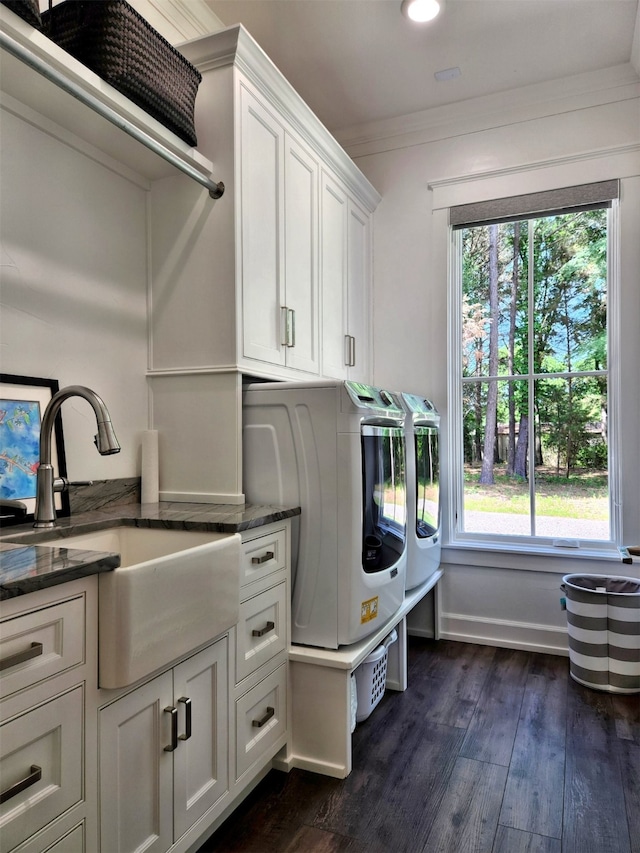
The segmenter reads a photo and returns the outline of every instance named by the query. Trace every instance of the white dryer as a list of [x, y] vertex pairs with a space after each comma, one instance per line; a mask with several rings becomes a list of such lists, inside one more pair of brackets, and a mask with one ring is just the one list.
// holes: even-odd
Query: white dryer
[[293, 537], [292, 642], [328, 648], [351, 644], [372, 633], [398, 610], [404, 599], [406, 552], [406, 477], [404, 411], [392, 394], [370, 386], [348, 381], [318, 380], [305, 382], [272, 382], [249, 384], [243, 392], [243, 485], [247, 500], [254, 504], [300, 505], [301, 515]]
[[439, 567], [441, 555], [440, 529], [439, 440], [440, 416], [432, 403], [426, 398], [402, 392], [398, 397], [406, 413], [405, 424], [407, 452], [407, 525], [408, 530], [406, 582], [406, 590], [412, 589], [428, 580]]

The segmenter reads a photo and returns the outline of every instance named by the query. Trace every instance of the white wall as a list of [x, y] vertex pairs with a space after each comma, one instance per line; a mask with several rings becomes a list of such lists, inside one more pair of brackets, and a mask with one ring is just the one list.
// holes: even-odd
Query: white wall
[[100, 457], [93, 444], [96, 420], [87, 401], [70, 399], [61, 406], [69, 479], [108, 479], [139, 474], [139, 432], [147, 427], [146, 341], [147, 225], [145, 191], [15, 115], [3, 109], [0, 167], [1, 203], [0, 218], [0, 370], [5, 373], [58, 379], [60, 387], [75, 383], [92, 387], [106, 402], [123, 451], [118, 456]]
[[[444, 122], [405, 131], [400, 121], [395, 137], [386, 125], [381, 133], [353, 143], [349, 151], [383, 198], [374, 218], [374, 381], [385, 387], [429, 395], [443, 415], [445, 459], [447, 447], [447, 312], [449, 239], [446, 209], [434, 210], [434, 196], [472, 201], [499, 187], [496, 197], [590, 180], [616, 176], [614, 161], [625, 160], [627, 174], [640, 175], [640, 105], [637, 76], [623, 69], [611, 91], [596, 96], [584, 93], [563, 103], [512, 105], [511, 109], [484, 115], [480, 104], [463, 105]], [[444, 547], [443, 560], [446, 570], [441, 586], [441, 636], [559, 652], [566, 650], [565, 617], [559, 606], [561, 574], [579, 571], [640, 575], [640, 567], [610, 562], [465, 552]], [[637, 434], [640, 417], [640, 382], [636, 371], [640, 360], [640, 240], [640, 178], [626, 178], [622, 183], [621, 217], [622, 249], [620, 334], [624, 339], [624, 364], [621, 400], [623, 428], [623, 534], [628, 545], [640, 540], [640, 469]], [[445, 498], [447, 470], [442, 466]]]

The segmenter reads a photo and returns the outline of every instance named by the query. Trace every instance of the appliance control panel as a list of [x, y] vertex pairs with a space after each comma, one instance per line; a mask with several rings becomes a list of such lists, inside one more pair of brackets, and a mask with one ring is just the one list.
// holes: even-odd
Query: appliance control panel
[[345, 381], [345, 389], [352, 401], [358, 408], [362, 408], [380, 411], [382, 410], [396, 414], [401, 414], [402, 410], [391, 393], [379, 388], [361, 383], [350, 381]]

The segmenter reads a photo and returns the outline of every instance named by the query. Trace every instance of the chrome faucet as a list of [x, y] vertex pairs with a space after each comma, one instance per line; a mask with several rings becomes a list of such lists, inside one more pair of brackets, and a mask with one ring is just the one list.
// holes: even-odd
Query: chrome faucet
[[62, 491], [69, 485], [64, 478], [55, 478], [51, 461], [51, 446], [53, 429], [56, 417], [63, 402], [70, 397], [75, 396], [83, 398], [89, 402], [94, 410], [98, 429], [94, 441], [100, 455], [108, 455], [120, 452], [120, 446], [117, 440], [106, 405], [96, 393], [84, 386], [68, 386], [55, 393], [47, 405], [42, 419], [40, 433], [40, 461], [37, 471], [36, 500], [34, 518], [36, 528], [51, 528], [55, 526], [56, 518], [54, 493]]

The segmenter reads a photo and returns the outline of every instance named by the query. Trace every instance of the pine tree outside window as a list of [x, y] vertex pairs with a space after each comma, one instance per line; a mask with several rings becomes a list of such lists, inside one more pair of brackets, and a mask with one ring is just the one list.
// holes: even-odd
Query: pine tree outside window
[[454, 230], [455, 308], [458, 318], [458, 339], [454, 347], [455, 381], [452, 385], [455, 523], [454, 539], [506, 544], [510, 542], [565, 547], [610, 547], [616, 536], [614, 448], [615, 431], [610, 426], [611, 397], [609, 311], [612, 284], [613, 206], [618, 194], [618, 181], [605, 182], [450, 209], [450, 220]]

